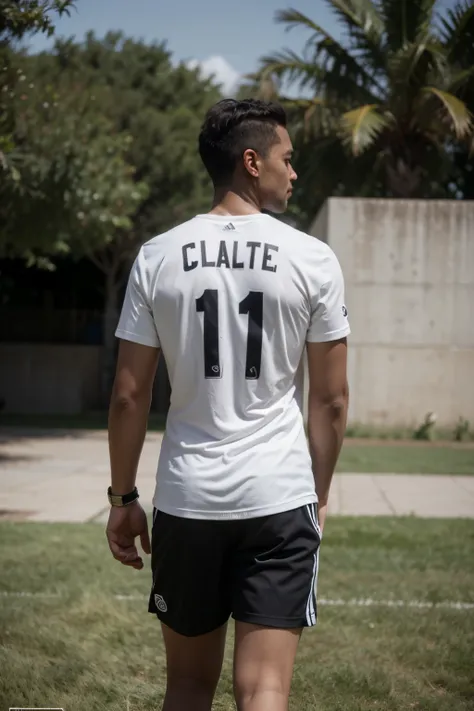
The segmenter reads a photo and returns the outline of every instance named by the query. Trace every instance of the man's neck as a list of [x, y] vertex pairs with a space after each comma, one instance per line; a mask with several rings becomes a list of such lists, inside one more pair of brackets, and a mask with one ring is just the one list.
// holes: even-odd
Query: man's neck
[[253, 197], [244, 193], [235, 191], [231, 189], [223, 189], [221, 190], [216, 190], [212, 207], [209, 214], [235, 216], [253, 214], [257, 214], [261, 212], [259, 207]]

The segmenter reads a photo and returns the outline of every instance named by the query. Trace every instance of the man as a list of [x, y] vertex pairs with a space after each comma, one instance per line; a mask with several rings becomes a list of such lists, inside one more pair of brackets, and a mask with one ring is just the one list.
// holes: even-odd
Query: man
[[[144, 244], [133, 266], [116, 335], [121, 339], [110, 411], [109, 430], [112, 479], [109, 495], [112, 505], [106, 533], [114, 558], [137, 569], [144, 566], [134, 541], [139, 535], [144, 553], [150, 553], [146, 516], [136, 498], [135, 476], [145, 434], [153, 381], [160, 352], [164, 353], [172, 388], [171, 403], [158, 466], [151, 549], [153, 581], [149, 610], [161, 620], [167, 658], [167, 687], [163, 711], [210, 711], [220, 673], [228, 618], [235, 618], [234, 694], [239, 711], [286, 711], [295, 657], [302, 628], [315, 625], [318, 554], [331, 480], [343, 438], [347, 413], [346, 338], [349, 332], [342, 274], [337, 258], [327, 245], [261, 212], [284, 212], [296, 175], [291, 165], [292, 148], [282, 107], [254, 100], [223, 100], [209, 111], [199, 137], [200, 154], [215, 187], [213, 209]], [[306, 348], [309, 369], [308, 448], [302, 412], [303, 371], [301, 363]]]

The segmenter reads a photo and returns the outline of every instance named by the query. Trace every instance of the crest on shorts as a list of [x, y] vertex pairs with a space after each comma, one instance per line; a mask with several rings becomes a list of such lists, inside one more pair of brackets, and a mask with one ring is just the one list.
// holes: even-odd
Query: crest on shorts
[[161, 595], [157, 594], [154, 594], [154, 598], [155, 604], [157, 608], [160, 612], [167, 612], [167, 605], [164, 599]]

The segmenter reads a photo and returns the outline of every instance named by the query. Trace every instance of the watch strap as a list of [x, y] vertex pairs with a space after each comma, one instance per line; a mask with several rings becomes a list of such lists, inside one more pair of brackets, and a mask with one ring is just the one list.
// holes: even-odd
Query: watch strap
[[131, 492], [124, 495], [113, 494], [111, 486], [109, 486], [107, 492], [109, 503], [113, 506], [122, 507], [128, 505], [132, 503], [139, 498], [139, 494], [136, 486]]

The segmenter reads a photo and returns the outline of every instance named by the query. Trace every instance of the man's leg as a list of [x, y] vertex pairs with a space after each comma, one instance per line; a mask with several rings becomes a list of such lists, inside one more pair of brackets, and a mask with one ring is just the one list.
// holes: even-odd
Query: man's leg
[[321, 539], [314, 506], [310, 504], [296, 509], [261, 518], [242, 520], [238, 546], [233, 555], [232, 603], [233, 616], [236, 621], [236, 641], [234, 661], [234, 690], [239, 711], [287, 711], [294, 662], [302, 629], [315, 625], [317, 616], [316, 593], [319, 548]]
[[287, 711], [295, 657], [302, 629], [280, 629], [263, 627], [243, 622], [236, 622], [234, 662], [234, 692], [238, 711]]
[[178, 634], [162, 623], [167, 660], [167, 688], [163, 707], [163, 711], [210, 711], [216, 688], [221, 672], [227, 624], [209, 633], [193, 637], [185, 636]]
[[152, 561], [153, 583], [149, 601], [149, 611], [157, 616], [161, 623], [166, 650], [167, 668], [167, 688], [163, 710], [170, 711], [210, 711], [221, 669], [227, 622], [231, 611], [230, 594], [226, 564], [230, 522], [196, 520], [171, 516], [160, 511], [155, 511], [152, 535]]

